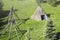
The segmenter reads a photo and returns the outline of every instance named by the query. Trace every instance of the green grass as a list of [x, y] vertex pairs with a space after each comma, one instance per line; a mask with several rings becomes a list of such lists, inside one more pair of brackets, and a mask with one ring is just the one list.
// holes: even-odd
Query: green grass
[[[34, 12], [37, 6], [37, 4], [35, 0], [24, 0], [20, 1], [14, 0], [13, 1], [9, 0], [3, 0], [3, 5], [4, 3], [3, 10], [9, 10], [11, 5], [13, 5], [15, 10], [16, 9], [18, 10], [15, 12], [18, 16], [18, 17], [23, 19], [30, 18]], [[37, 21], [39, 22], [32, 20], [27, 20], [24, 24], [23, 22], [20, 26], [19, 23], [17, 23], [21, 21], [17, 20], [16, 19], [17, 25], [19, 25], [19, 27], [21, 30], [24, 29], [31, 29], [30, 32], [31, 40], [46, 40], [44, 38], [44, 34], [46, 25], [46, 21]], [[60, 8], [60, 5], [56, 6], [58, 7], [53, 7], [50, 5], [46, 3], [42, 3], [42, 7], [46, 13], [47, 13], [51, 14], [51, 18], [54, 22], [54, 26], [55, 26], [57, 32], [60, 32], [60, 31], [59, 27], [60, 29], [59, 25], [60, 27], [59, 23], [60, 24], [59, 20], [60, 21], [59, 17], [60, 19], [60, 10], [59, 12]], [[1, 40], [7, 40], [8, 38], [8, 33], [7, 35], [1, 38], [0, 39]], [[23, 35], [22, 40], [26, 40], [26, 36], [27, 37], [24, 33], [24, 37]], [[17, 37], [16, 37], [11, 40], [17, 40]], [[13, 31], [12, 34], [13, 36]], [[14, 26], [15, 26], [15, 25], [14, 24]], [[15, 34], [14, 33], [14, 35], [15, 35]], [[19, 34], [19, 36], [20, 36], [20, 35]]]
[[[18, 10], [15, 12], [18, 16], [18, 17], [23, 19], [30, 18], [34, 12], [37, 6], [37, 4], [35, 0], [25, 0], [21, 1], [13, 0], [14, 1], [8, 0], [3, 0], [3, 5], [4, 3], [3, 10], [9, 10], [11, 5], [13, 5], [15, 10], [16, 9]], [[27, 21], [19, 26], [19, 27], [21, 30], [24, 29], [30, 29], [31, 27], [32, 31], [31, 29], [30, 32], [31, 40], [43, 40], [43, 32], [44, 30], [42, 29], [45, 29], [45, 21], [40, 21], [38, 22], [33, 20], [29, 20]], [[1, 40], [7, 40], [8, 38], [8, 33], [7, 35], [1, 38], [0, 39]], [[25, 36], [26, 37], [28, 36], [24, 35], [22, 38], [24, 39], [22, 40], [26, 40]], [[17, 37], [16, 37], [11, 40], [17, 40]], [[19, 25], [18, 21], [19, 22], [21, 21], [18, 20], [17, 21], [17, 25]], [[11, 35], [13, 35], [12, 33]], [[19, 34], [19, 36], [20, 36], [20, 35]]]
[[59, 30], [60, 26], [60, 5], [59, 5], [56, 7], [54, 7], [46, 3], [43, 3], [42, 6], [44, 10], [47, 14], [51, 14], [51, 19], [53, 20], [54, 24], [55, 28], [56, 26], [56, 31], [59, 32], [60, 32], [60, 28]]
[[28, 20], [25, 24], [22, 24], [20, 28], [23, 29], [29, 29], [29, 28], [33, 30], [30, 30], [30, 35], [31, 33], [30, 37], [31, 35], [31, 40], [40, 40], [41, 39], [42, 40], [43, 38], [43, 34], [44, 30], [42, 29], [45, 29], [45, 21], [43, 21], [37, 22], [32, 20]]
[[34, 1], [30, 0], [26, 0], [20, 1], [16, 0], [10, 1], [12, 0], [5, 0], [3, 1], [4, 5], [3, 9], [5, 10], [9, 10], [12, 4], [14, 7], [14, 9], [17, 9], [16, 13], [19, 17], [24, 18], [30, 18], [33, 13], [35, 10], [37, 6], [37, 5], [36, 1], [32, 0]]

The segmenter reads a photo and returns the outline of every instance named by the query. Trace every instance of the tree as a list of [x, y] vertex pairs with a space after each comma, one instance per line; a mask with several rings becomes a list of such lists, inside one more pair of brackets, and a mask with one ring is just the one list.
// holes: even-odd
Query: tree
[[53, 40], [56, 35], [55, 29], [54, 28], [53, 21], [49, 20], [47, 24], [46, 35], [47, 38]]

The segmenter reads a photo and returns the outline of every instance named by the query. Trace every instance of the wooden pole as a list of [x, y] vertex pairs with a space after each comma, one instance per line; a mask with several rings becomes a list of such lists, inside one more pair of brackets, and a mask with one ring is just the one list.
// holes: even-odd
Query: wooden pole
[[30, 29], [27, 29], [27, 40], [28, 40], [32, 39], [30, 37]]

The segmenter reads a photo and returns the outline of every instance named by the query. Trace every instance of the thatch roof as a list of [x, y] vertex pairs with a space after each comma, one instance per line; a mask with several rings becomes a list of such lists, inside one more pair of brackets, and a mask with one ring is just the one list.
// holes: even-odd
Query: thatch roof
[[46, 14], [45, 14], [40, 6], [38, 6], [34, 13], [31, 17], [32, 20], [35, 20], [40, 21], [41, 19], [41, 15], [45, 15], [46, 17]]

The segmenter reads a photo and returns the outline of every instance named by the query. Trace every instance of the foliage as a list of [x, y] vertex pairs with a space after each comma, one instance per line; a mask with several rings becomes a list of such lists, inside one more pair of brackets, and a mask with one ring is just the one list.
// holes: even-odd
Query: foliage
[[52, 40], [53, 40], [56, 34], [53, 23], [53, 21], [49, 20], [47, 24], [46, 34], [46, 38], [48, 38]]
[[57, 0], [48, 0], [47, 2], [53, 6], [55, 7], [56, 5]]

